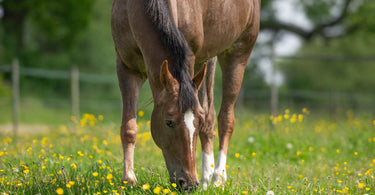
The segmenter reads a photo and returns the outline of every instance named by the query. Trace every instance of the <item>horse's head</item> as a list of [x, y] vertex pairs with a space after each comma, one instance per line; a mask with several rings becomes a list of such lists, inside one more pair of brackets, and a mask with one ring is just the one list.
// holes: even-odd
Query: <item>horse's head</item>
[[161, 68], [160, 77], [163, 88], [158, 98], [155, 98], [155, 102], [151, 120], [151, 130], [153, 139], [157, 145], [162, 151], [165, 159], [171, 182], [177, 184], [182, 189], [189, 191], [195, 188], [199, 183], [196, 172], [195, 159], [195, 154], [197, 139], [199, 128], [204, 122], [204, 113], [202, 108], [199, 103], [197, 94], [206, 73], [206, 65], [201, 69], [192, 80], [195, 87], [194, 97], [197, 103], [194, 107], [190, 108], [185, 111], [182, 111], [179, 105], [180, 84], [171, 74], [168, 69], [168, 62], [164, 61]]

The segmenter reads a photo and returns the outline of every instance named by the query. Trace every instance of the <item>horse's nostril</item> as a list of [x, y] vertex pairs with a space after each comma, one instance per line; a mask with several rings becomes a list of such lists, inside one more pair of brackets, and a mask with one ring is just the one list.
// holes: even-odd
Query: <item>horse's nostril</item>
[[178, 180], [178, 184], [180, 188], [182, 188], [186, 189], [187, 185], [187, 180], [183, 178], [179, 178]]

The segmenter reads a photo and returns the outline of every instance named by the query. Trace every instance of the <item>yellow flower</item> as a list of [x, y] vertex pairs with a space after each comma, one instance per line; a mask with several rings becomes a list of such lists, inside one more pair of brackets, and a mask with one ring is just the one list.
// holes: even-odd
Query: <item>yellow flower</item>
[[64, 192], [62, 188], [57, 188], [56, 191], [57, 194], [60, 195], [64, 194]]
[[143, 186], [142, 184], [142, 189], [145, 190], [149, 190], [151, 186], [148, 184], [144, 184]]
[[297, 156], [301, 155], [301, 153], [302, 152], [298, 151], [296, 153]]
[[103, 163], [102, 160], [98, 160], [98, 164], [102, 164]]
[[170, 190], [168, 189], [163, 189], [163, 193], [166, 194], [170, 193]]
[[240, 157], [240, 154], [239, 153], [235, 153], [235, 157], [238, 158]]
[[255, 151], [254, 153], [253, 151], [252, 156], [255, 157], [256, 155]]
[[159, 194], [161, 192], [162, 188], [161, 187], [157, 187], [153, 189], [153, 191], [155, 194]]
[[113, 178], [113, 175], [110, 173], [105, 177], [109, 180]]
[[33, 149], [31, 147], [28, 147], [27, 152], [29, 152]]
[[338, 180], [338, 183], [342, 184], [340, 183], [344, 182], [342, 180]]
[[103, 115], [99, 115], [98, 117], [98, 121], [99, 119], [100, 121], [104, 119]]
[[26, 174], [30, 172], [28, 171], [30, 170], [27, 169], [23, 170], [23, 173], [27, 173]]
[[70, 186], [71, 185], [74, 185], [75, 183], [75, 181], [69, 181]]
[[138, 116], [141, 117], [145, 116], [144, 115], [144, 112], [142, 110], [138, 112]]
[[358, 152], [354, 152], [354, 155], [358, 155]]
[[176, 183], [172, 183], [172, 185], [175, 189], [177, 186], [177, 184]]
[[291, 186], [287, 186], [288, 189], [291, 189], [293, 187]]
[[212, 164], [209, 166], [213, 168], [214, 166], [214, 164]]
[[336, 149], [336, 152], [339, 153], [340, 153], [340, 149]]
[[91, 174], [95, 177], [99, 175], [97, 174], [99, 173], [95, 172]]
[[298, 116], [298, 121], [301, 122], [303, 121], [303, 116], [304, 115], [300, 114]]
[[366, 191], [369, 191], [371, 189], [368, 187], [366, 187]]
[[248, 191], [245, 190], [240, 193], [244, 194], [248, 194]]
[[70, 184], [66, 184], [66, 187], [69, 188], [72, 186]]
[[358, 183], [358, 188], [361, 189], [365, 187], [365, 184], [363, 183]]

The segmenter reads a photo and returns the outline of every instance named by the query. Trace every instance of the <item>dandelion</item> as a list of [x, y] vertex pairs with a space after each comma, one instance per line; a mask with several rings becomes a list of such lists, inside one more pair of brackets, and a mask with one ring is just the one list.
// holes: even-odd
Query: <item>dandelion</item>
[[148, 184], [144, 184], [143, 186], [142, 184], [142, 189], [144, 190], [148, 190], [152, 187]]
[[361, 189], [365, 187], [365, 184], [363, 183], [358, 183], [358, 188]]
[[299, 152], [298, 150], [296, 153], [297, 156], [300, 156], [301, 154], [300, 150]]
[[256, 155], [256, 153], [254, 152], [252, 152], [252, 157], [255, 157]]
[[25, 169], [24, 171], [23, 169], [23, 173], [27, 174], [28, 172], [29, 174], [29, 169]]
[[340, 153], [340, 149], [336, 149], [336, 153]]
[[143, 117], [144, 115], [144, 110], [143, 112], [142, 110], [138, 112], [138, 116], [140, 117]]
[[367, 187], [366, 186], [366, 191], [368, 191], [372, 188]]
[[303, 116], [304, 115], [300, 114], [298, 116], [298, 121], [301, 122], [303, 121]]
[[61, 188], [57, 188], [56, 191], [57, 194], [60, 195], [64, 194], [64, 190]]
[[75, 181], [69, 181], [68, 183], [73, 186], [75, 183]]
[[114, 176], [110, 173], [105, 177], [109, 180], [111, 180], [113, 177]]
[[287, 189], [291, 189], [293, 187], [291, 186], [287, 186]]
[[30, 152], [32, 149], [32, 147], [28, 147], [27, 152]]
[[153, 191], [155, 194], [159, 194], [161, 192], [162, 188], [161, 187], [157, 187], [153, 189]]
[[98, 120], [102, 121], [104, 119], [103, 115], [99, 115], [98, 118]]
[[238, 158], [240, 157], [240, 154], [239, 153], [235, 153], [235, 157]]
[[103, 163], [102, 160], [98, 160], [98, 162], [97, 160], [98, 164], [102, 164]]
[[248, 194], [248, 191], [245, 190], [240, 193], [244, 194]]
[[354, 152], [354, 155], [358, 155], [358, 152]]
[[366, 171], [365, 175], [370, 175], [373, 170], [374, 169], [370, 169]]
[[170, 184], [175, 188], [177, 187], [177, 184], [175, 183]]

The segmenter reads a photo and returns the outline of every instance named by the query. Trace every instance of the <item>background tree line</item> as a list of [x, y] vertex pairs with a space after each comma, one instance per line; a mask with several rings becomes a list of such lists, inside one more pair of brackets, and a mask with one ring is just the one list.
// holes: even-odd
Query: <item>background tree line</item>
[[[270, 34], [276, 39], [288, 34], [292, 34], [299, 37], [302, 42], [302, 47], [296, 52], [296, 56], [307, 56], [311, 58], [292, 59], [286, 58], [279, 61], [279, 67], [285, 78], [283, 89], [337, 90], [348, 92], [354, 92], [373, 93], [373, 87], [375, 83], [375, 77], [372, 76], [375, 70], [374, 61], [375, 52], [373, 48], [375, 41], [374, 33], [375, 29], [375, 2], [370, 0], [289, 0], [296, 10], [301, 10], [309, 23], [308, 27], [280, 20], [276, 13], [282, 11], [278, 6], [278, 0], [262, 0], [261, 27], [261, 33]], [[21, 66], [68, 70], [73, 65], [78, 66], [81, 71], [94, 73], [115, 75], [115, 54], [109, 24], [111, 1], [102, 0], [60, 1], [26, 0], [2, 0], [0, 4], [4, 14], [0, 19], [0, 64], [10, 64], [14, 58], [19, 58]], [[52, 80], [47, 82], [42, 79], [30, 78], [26, 77], [22, 89], [26, 94], [46, 94], [59, 96], [68, 93], [69, 88], [61, 87], [67, 83]], [[260, 62], [256, 60], [264, 57], [256, 51], [270, 46], [272, 39], [256, 46], [253, 59], [248, 67], [243, 88], [251, 90], [268, 88], [258, 68]], [[98, 86], [103, 91], [99, 93], [88, 86], [83, 85], [82, 90], [89, 96], [119, 97], [117, 86]], [[0, 95], [9, 95], [10, 75], [0, 73]], [[328, 56], [337, 56], [332, 59]]]

